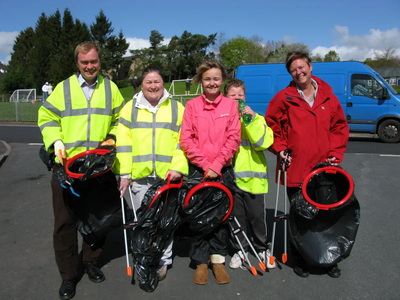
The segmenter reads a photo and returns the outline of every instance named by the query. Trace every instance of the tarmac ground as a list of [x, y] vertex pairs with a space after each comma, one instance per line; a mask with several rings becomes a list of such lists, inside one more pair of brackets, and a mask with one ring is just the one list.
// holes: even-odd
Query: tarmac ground
[[[399, 231], [400, 204], [399, 197], [400, 157], [358, 153], [345, 155], [343, 167], [352, 177], [355, 183], [355, 193], [361, 205], [361, 221], [356, 242], [350, 256], [339, 264], [342, 274], [340, 278], [334, 279], [317, 270], [313, 270], [309, 278], [300, 278], [292, 271], [292, 258], [290, 253], [286, 264], [280, 263], [283, 245], [283, 226], [278, 223], [275, 252], [279, 263], [277, 268], [263, 272], [259, 270], [257, 277], [245, 270], [226, 268], [232, 281], [225, 285], [218, 285], [215, 281], [211, 270], [209, 270], [209, 283], [203, 287], [193, 283], [194, 270], [190, 266], [187, 241], [180, 241], [174, 244], [174, 262], [165, 280], [160, 282], [156, 290], [149, 294], [139, 288], [138, 284], [132, 285], [131, 278], [126, 275], [126, 264], [122, 228], [118, 228], [109, 235], [102, 257], [102, 262], [106, 280], [99, 284], [92, 283], [85, 275], [78, 284], [75, 299], [189, 299], [193, 300], [216, 299], [325, 299], [329, 300], [352, 299], [399, 299], [400, 262], [398, 258], [400, 246]], [[58, 291], [61, 281], [54, 258], [52, 240], [53, 215], [52, 211], [50, 182], [51, 174], [40, 160], [38, 156], [40, 145], [31, 145], [24, 143], [7, 143], [0, 141], [0, 158], [2, 162], [0, 169], [0, 299], [58, 299]], [[268, 227], [272, 231], [272, 218], [275, 205], [276, 185], [274, 181], [275, 158], [270, 152], [267, 156], [269, 170], [270, 190], [266, 198]], [[251, 257], [252, 262], [257, 265], [256, 259]], [[227, 258], [228, 263], [233, 252]], [[284, 209], [281, 203], [279, 210]]]

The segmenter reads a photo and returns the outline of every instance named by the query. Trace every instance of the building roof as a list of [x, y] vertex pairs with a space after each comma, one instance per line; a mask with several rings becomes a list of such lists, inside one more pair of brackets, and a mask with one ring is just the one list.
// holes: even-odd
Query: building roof
[[396, 77], [400, 77], [400, 67], [378, 67], [373, 69], [383, 77], [383, 78]]

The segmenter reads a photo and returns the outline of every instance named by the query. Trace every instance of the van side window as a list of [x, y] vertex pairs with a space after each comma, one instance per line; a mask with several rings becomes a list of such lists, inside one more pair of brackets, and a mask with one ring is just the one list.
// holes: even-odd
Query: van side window
[[357, 96], [363, 96], [374, 99], [383, 99], [383, 89], [381, 85], [373, 76], [361, 74], [353, 74], [351, 77], [351, 91], [352, 95]]

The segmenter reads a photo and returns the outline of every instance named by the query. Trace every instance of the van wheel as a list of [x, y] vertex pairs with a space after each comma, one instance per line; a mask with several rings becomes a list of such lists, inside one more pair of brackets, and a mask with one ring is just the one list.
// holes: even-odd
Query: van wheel
[[384, 142], [389, 143], [396, 143], [400, 141], [400, 123], [399, 121], [388, 119], [390, 120], [386, 120], [381, 123], [378, 129], [378, 135], [380, 139]]

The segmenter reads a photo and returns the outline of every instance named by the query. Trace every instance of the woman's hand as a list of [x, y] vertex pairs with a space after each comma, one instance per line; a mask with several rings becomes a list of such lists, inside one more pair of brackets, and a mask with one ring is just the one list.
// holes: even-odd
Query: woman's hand
[[205, 178], [208, 179], [208, 178], [213, 179], [218, 177], [218, 173], [214, 172], [212, 169], [208, 169], [206, 172]]
[[127, 179], [121, 178], [120, 181], [119, 186], [119, 190], [122, 197], [124, 195], [126, 190], [129, 186], [131, 183], [131, 179]]
[[340, 159], [339, 161], [336, 157], [332, 156], [328, 158], [327, 161], [330, 164], [335, 166], [339, 166], [340, 164]]
[[168, 175], [171, 175], [170, 180], [171, 181], [176, 181], [180, 179], [181, 179], [182, 175], [178, 172], [174, 171], [169, 170], [171, 171], [168, 171], [164, 179], [166, 180], [168, 179]]
[[291, 163], [291, 156], [286, 153], [285, 155], [285, 151], [280, 151], [279, 154], [282, 161], [283, 159], [282, 171], [285, 171], [286, 163], [287, 160], [287, 165], [288, 169]]

